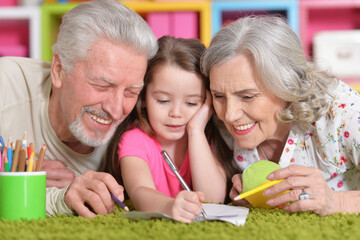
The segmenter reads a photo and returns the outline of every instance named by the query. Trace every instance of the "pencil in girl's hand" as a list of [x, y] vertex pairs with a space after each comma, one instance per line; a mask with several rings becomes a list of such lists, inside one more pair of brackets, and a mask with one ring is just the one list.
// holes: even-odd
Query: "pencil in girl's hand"
[[28, 166], [27, 171], [28, 172], [32, 172], [33, 171], [34, 159], [34, 153], [32, 152], [30, 157]]
[[23, 147], [20, 151], [19, 155], [19, 159], [18, 170], [19, 172], [23, 172], [25, 171], [26, 161], [26, 151]]
[[22, 143], [21, 140], [17, 140], [16, 142], [15, 149], [13, 157], [13, 159], [11, 167], [11, 172], [16, 172], [17, 168], [18, 168], [19, 154]]
[[41, 171], [42, 166], [43, 162], [46, 149], [46, 145], [44, 144], [41, 148], [38, 159], [36, 166], [36, 171]]
[[116, 203], [122, 208], [126, 211], [129, 211], [129, 208], [121, 201], [110, 192], [111, 197], [115, 203]]

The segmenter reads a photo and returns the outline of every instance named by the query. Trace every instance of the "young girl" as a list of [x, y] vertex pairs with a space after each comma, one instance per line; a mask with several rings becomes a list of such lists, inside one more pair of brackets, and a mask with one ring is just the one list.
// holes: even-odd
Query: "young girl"
[[[159, 41], [159, 50], [155, 57], [149, 61], [144, 81], [144, 88], [139, 97], [136, 107], [126, 121], [130, 128], [126, 131], [119, 128], [115, 140], [119, 140], [115, 168], [120, 168], [122, 180], [126, 190], [136, 209], [142, 211], [154, 211], [164, 213], [179, 221], [190, 222], [201, 213], [201, 201], [212, 202], [224, 202], [227, 190], [226, 185], [231, 173], [227, 175], [224, 167], [220, 164], [212, 150], [231, 160], [231, 154], [226, 156], [217, 150], [226, 147], [223, 142], [216, 144], [213, 138], [222, 139], [216, 132], [212, 121], [209, 121], [209, 141], [215, 144], [210, 147], [204, 130], [212, 114], [211, 95], [206, 89], [206, 79], [201, 73], [199, 67], [199, 60], [205, 48], [197, 39], [185, 39], [169, 37], [161, 37]], [[180, 174], [194, 192], [188, 192], [181, 187], [180, 183], [161, 155], [162, 150], [166, 151], [179, 170]]]

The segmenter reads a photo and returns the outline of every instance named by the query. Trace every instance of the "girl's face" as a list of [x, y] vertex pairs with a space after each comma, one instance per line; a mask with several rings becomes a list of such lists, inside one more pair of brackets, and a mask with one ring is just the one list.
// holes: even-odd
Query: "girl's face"
[[146, 105], [149, 122], [156, 134], [159, 141], [162, 145], [172, 141], [177, 141], [183, 138], [187, 138], [186, 127], [187, 124], [191, 118], [203, 104], [205, 96], [205, 87], [204, 82], [197, 74], [186, 71], [177, 66], [171, 65], [166, 65], [158, 68], [158, 69], [154, 74], [151, 83], [148, 84], [146, 92]]
[[218, 116], [224, 123], [227, 129], [234, 138], [240, 148], [253, 149], [266, 140], [282, 140], [287, 137], [289, 130], [288, 125], [279, 123], [276, 114], [285, 107], [287, 103], [283, 100], [268, 92], [260, 85], [252, 62], [244, 55], [241, 55], [221, 65], [213, 67], [210, 72], [210, 88], [213, 99], [214, 108]]

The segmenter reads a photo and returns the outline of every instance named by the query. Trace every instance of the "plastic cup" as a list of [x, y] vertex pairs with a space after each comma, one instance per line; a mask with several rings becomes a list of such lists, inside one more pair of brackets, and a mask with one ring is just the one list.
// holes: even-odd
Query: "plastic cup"
[[39, 172], [0, 172], [0, 219], [20, 220], [27, 219], [41, 219], [46, 217], [46, 171], [41, 171]]

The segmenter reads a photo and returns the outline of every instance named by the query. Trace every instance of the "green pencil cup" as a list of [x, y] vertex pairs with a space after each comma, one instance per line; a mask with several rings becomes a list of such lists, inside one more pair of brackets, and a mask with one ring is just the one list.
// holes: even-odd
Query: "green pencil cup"
[[29, 219], [41, 219], [46, 217], [46, 172], [42, 171], [38, 172], [0, 172], [0, 219], [18, 220]]

